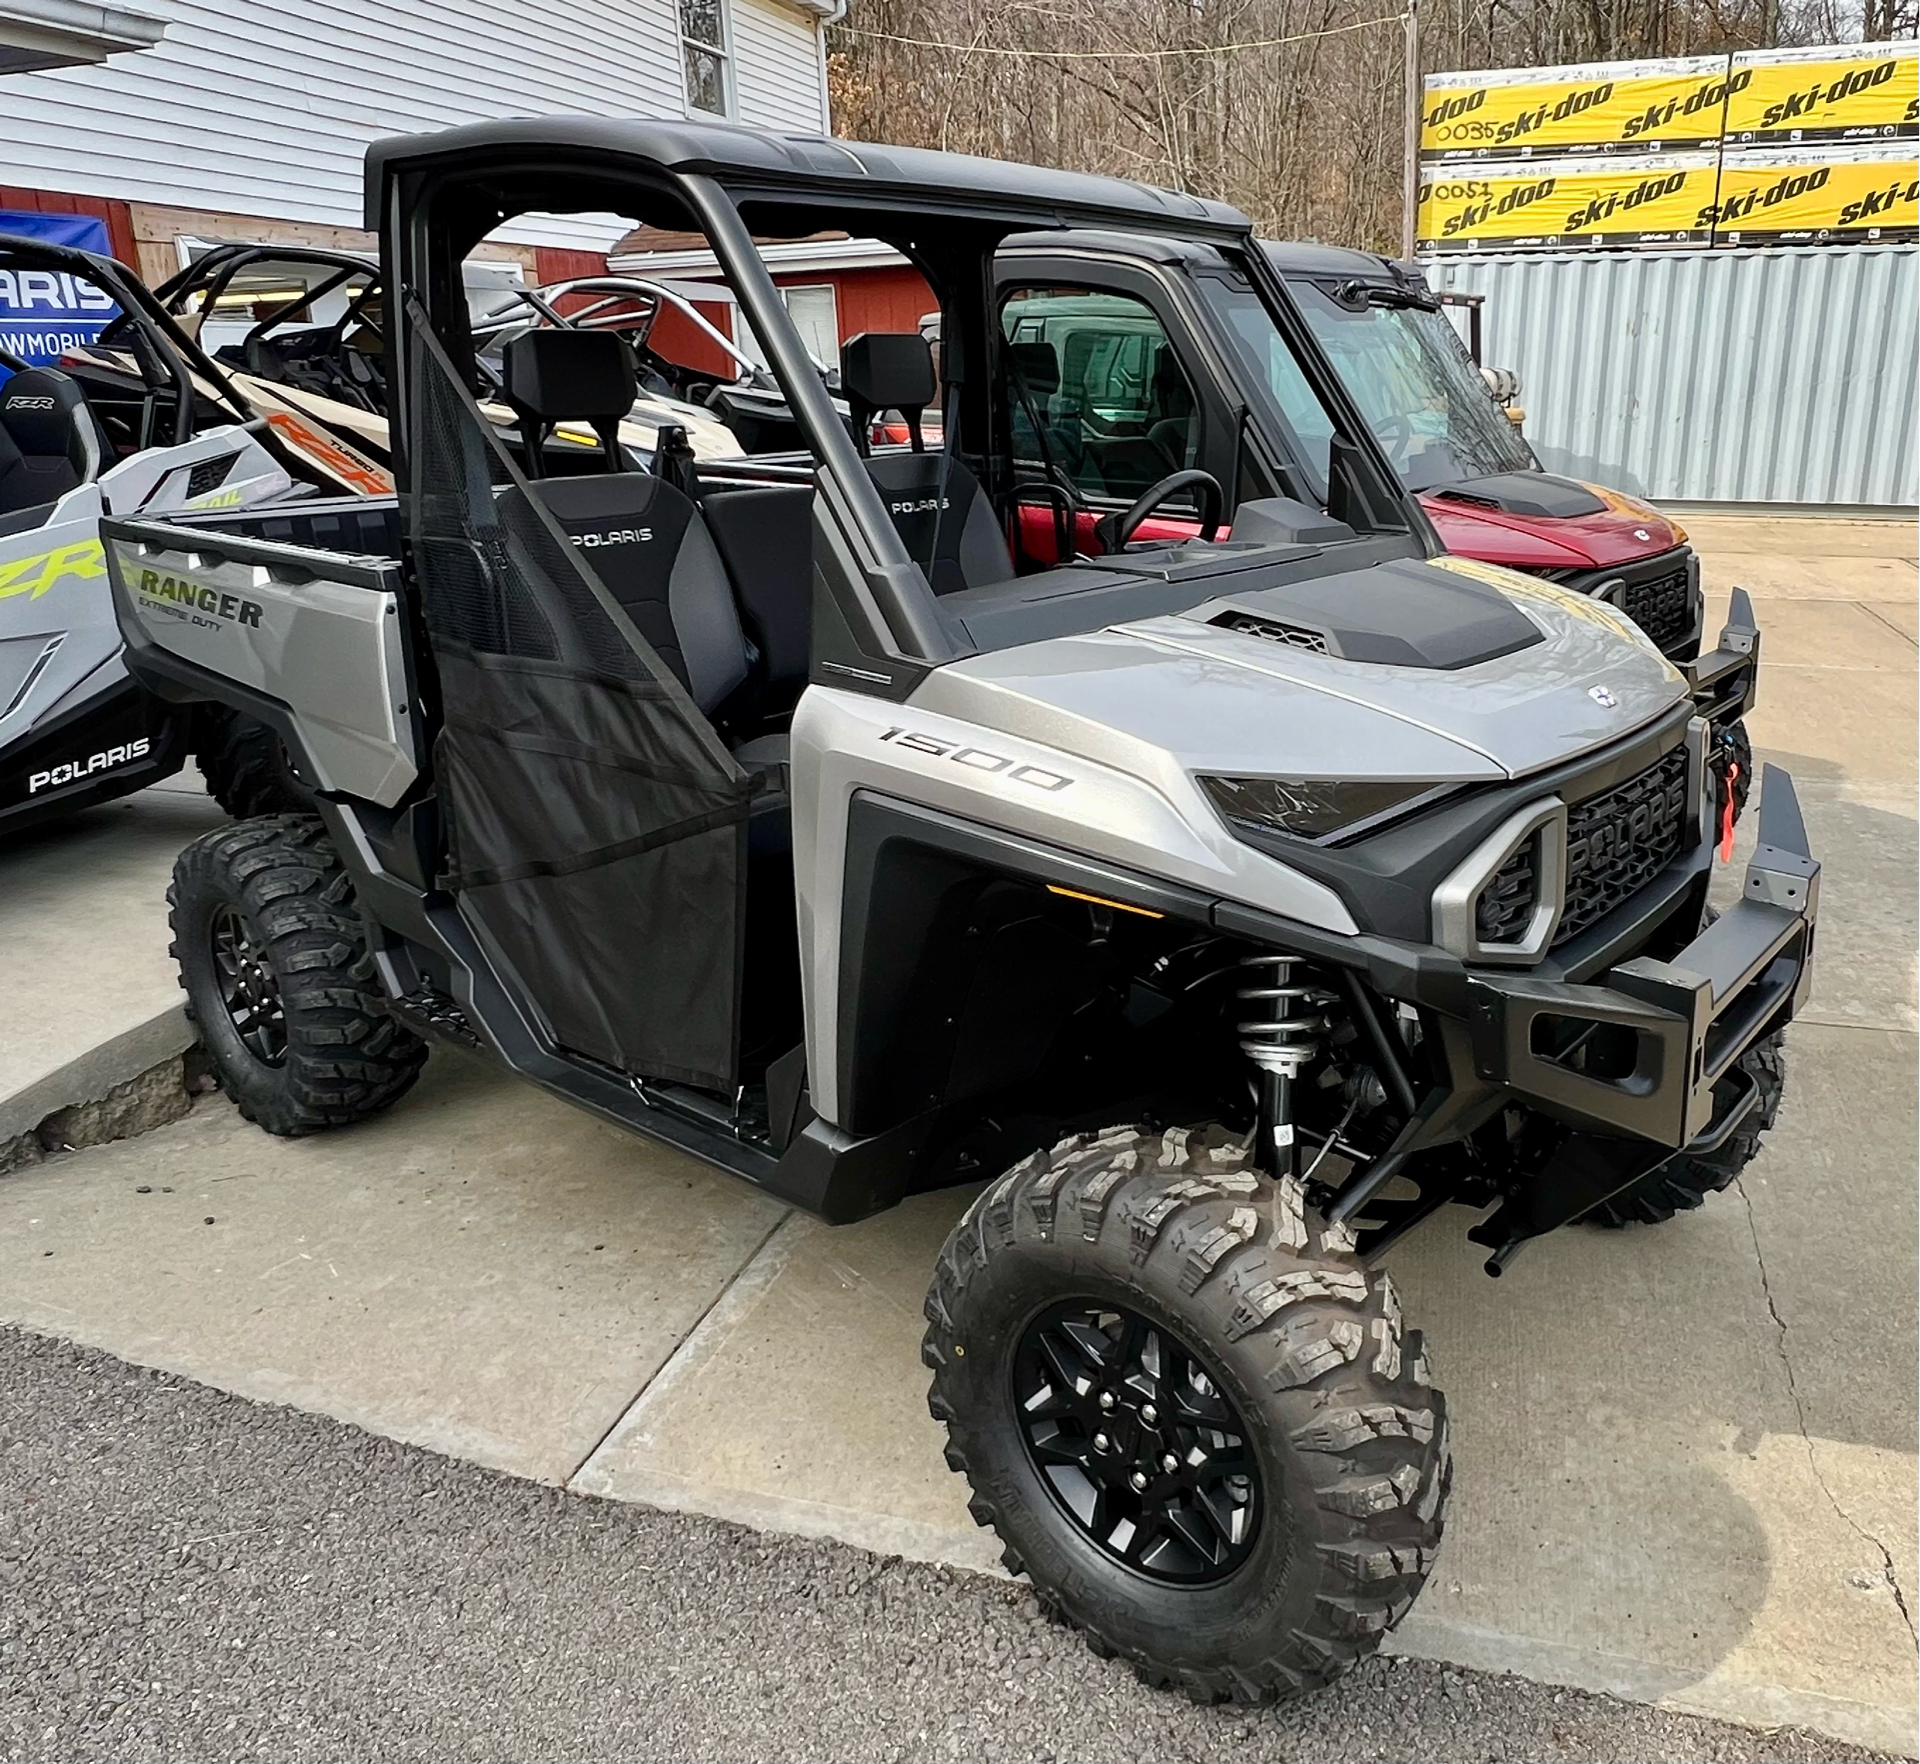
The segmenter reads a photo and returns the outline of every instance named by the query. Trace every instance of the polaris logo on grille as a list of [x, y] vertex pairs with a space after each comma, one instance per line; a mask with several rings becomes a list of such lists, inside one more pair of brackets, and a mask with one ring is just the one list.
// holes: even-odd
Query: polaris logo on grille
[[573, 544], [581, 549], [650, 542], [653, 537], [653, 531], [649, 526], [639, 528], [615, 529], [602, 533], [583, 533], [570, 536]]
[[58, 788], [116, 768], [146, 756], [150, 749], [150, 739], [140, 738], [132, 742], [97, 752], [82, 760], [71, 761], [31, 774], [27, 794], [33, 795], [47, 788]]

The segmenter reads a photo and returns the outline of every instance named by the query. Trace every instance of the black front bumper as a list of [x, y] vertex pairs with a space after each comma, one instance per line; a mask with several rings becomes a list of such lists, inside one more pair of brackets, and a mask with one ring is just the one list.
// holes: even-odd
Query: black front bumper
[[[1742, 899], [1678, 953], [1664, 960], [1643, 956], [1620, 962], [1586, 985], [1478, 969], [1467, 981], [1467, 1029], [1476, 1078], [1505, 1088], [1575, 1127], [1671, 1148], [1703, 1150], [1723, 1139], [1754, 1100], [1740, 1070], [1741, 1055], [1794, 1016], [1810, 987], [1820, 865], [1813, 859], [1791, 778], [1784, 769], [1764, 767], [1759, 846], [1748, 868]], [[1622, 1030], [1633, 1038], [1631, 1059], [1612, 1058], [1601, 1071], [1584, 1069], [1567, 1051], [1579, 1047], [1583, 1025]]]

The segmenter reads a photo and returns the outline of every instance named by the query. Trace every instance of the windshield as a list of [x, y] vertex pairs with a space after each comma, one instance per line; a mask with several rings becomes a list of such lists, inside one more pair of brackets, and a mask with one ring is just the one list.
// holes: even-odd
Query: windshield
[[1289, 280], [1288, 288], [1407, 488], [1418, 492], [1497, 473], [1538, 469], [1528, 446], [1494, 400], [1445, 316], [1431, 308], [1404, 306], [1347, 306], [1312, 282]]

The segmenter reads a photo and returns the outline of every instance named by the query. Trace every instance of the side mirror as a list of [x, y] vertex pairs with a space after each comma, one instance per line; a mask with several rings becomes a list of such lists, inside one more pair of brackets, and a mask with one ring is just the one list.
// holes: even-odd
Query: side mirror
[[1520, 395], [1520, 383], [1516, 373], [1511, 369], [1487, 367], [1482, 366], [1477, 370], [1495, 401], [1503, 405], [1511, 405]]

